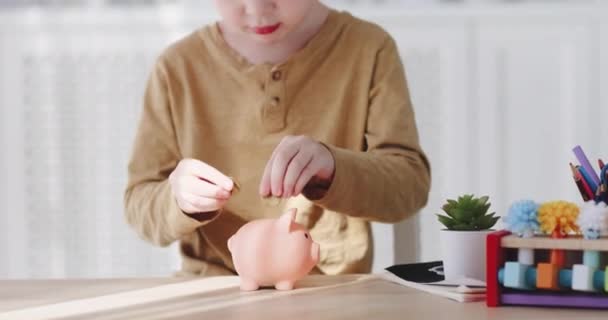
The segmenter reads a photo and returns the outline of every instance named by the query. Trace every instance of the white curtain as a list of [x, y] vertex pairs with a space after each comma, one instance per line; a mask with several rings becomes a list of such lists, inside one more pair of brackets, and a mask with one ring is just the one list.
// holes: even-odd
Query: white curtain
[[128, 228], [123, 215], [122, 196], [126, 181], [126, 167], [139, 114], [144, 85], [155, 58], [163, 47], [184, 33], [177, 21], [180, 14], [147, 9], [121, 13], [101, 10], [93, 12], [64, 12], [26, 11], [1, 14], [0, 23], [0, 78], [2, 133], [2, 159], [0, 240], [0, 277], [95, 277], [151, 275], [167, 275], [180, 266], [175, 248], [164, 249], [156, 248], [138, 239], [134, 232]]
[[[214, 18], [214, 10], [200, 3], [195, 11], [178, 6], [122, 9], [71, 9], [64, 11], [36, 9], [0, 11], [0, 278], [51, 277], [96, 277], [169, 275], [180, 266], [175, 247], [157, 248], [139, 239], [123, 220], [122, 195], [126, 180], [126, 166], [139, 113], [145, 81], [155, 58], [167, 44]], [[608, 156], [608, 145], [596, 137], [608, 137], [608, 126], [600, 120], [608, 118], [608, 96], [604, 89], [608, 83], [608, 12], [606, 4], [544, 7], [528, 6], [513, 8], [501, 5], [480, 10], [475, 5], [461, 9], [435, 7], [410, 10], [387, 1], [386, 7], [360, 5], [363, 1], [339, 5], [386, 27], [396, 39], [405, 62], [422, 143], [433, 164], [433, 187], [429, 204], [419, 215], [395, 226], [375, 224], [376, 271], [394, 262], [435, 259], [439, 257], [437, 238], [439, 226], [434, 217], [445, 198], [468, 192], [489, 194], [500, 215], [512, 201], [521, 198], [579, 200], [568, 173], [571, 146], [582, 143], [590, 157]]]

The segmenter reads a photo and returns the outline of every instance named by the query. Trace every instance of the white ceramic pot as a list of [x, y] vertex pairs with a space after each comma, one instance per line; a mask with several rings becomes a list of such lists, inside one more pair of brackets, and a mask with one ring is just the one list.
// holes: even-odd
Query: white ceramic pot
[[471, 231], [454, 231], [445, 229], [440, 231], [440, 237], [443, 265], [445, 280], [456, 280], [465, 277], [485, 281], [486, 277], [485, 271], [486, 267], [486, 238], [487, 234], [495, 230]]

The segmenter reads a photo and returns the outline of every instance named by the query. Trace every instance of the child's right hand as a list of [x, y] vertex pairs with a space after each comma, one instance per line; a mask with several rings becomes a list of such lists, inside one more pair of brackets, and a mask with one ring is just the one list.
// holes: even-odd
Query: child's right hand
[[201, 161], [194, 159], [182, 159], [169, 177], [169, 182], [171, 186], [172, 192], [176, 199], [178, 205], [184, 213], [191, 214], [209, 212], [213, 212], [222, 208], [230, 197], [235, 183], [229, 178], [216, 169]]

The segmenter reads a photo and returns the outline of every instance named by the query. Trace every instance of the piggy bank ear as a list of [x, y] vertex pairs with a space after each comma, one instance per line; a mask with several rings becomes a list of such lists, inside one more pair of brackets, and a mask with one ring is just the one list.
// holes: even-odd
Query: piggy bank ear
[[285, 232], [289, 232], [291, 231], [291, 227], [295, 219], [297, 211], [297, 209], [290, 209], [280, 217], [278, 222], [280, 230], [284, 230]]

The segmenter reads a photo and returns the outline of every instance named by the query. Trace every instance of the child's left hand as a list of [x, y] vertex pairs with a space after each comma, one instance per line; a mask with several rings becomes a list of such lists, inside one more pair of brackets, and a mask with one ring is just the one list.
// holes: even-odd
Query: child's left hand
[[260, 185], [260, 194], [264, 197], [273, 196], [286, 198], [299, 195], [305, 187], [312, 179], [330, 184], [333, 178], [335, 167], [335, 161], [332, 154], [326, 146], [306, 136], [285, 136], [273, 152], [270, 159], [267, 163], [262, 178]]

